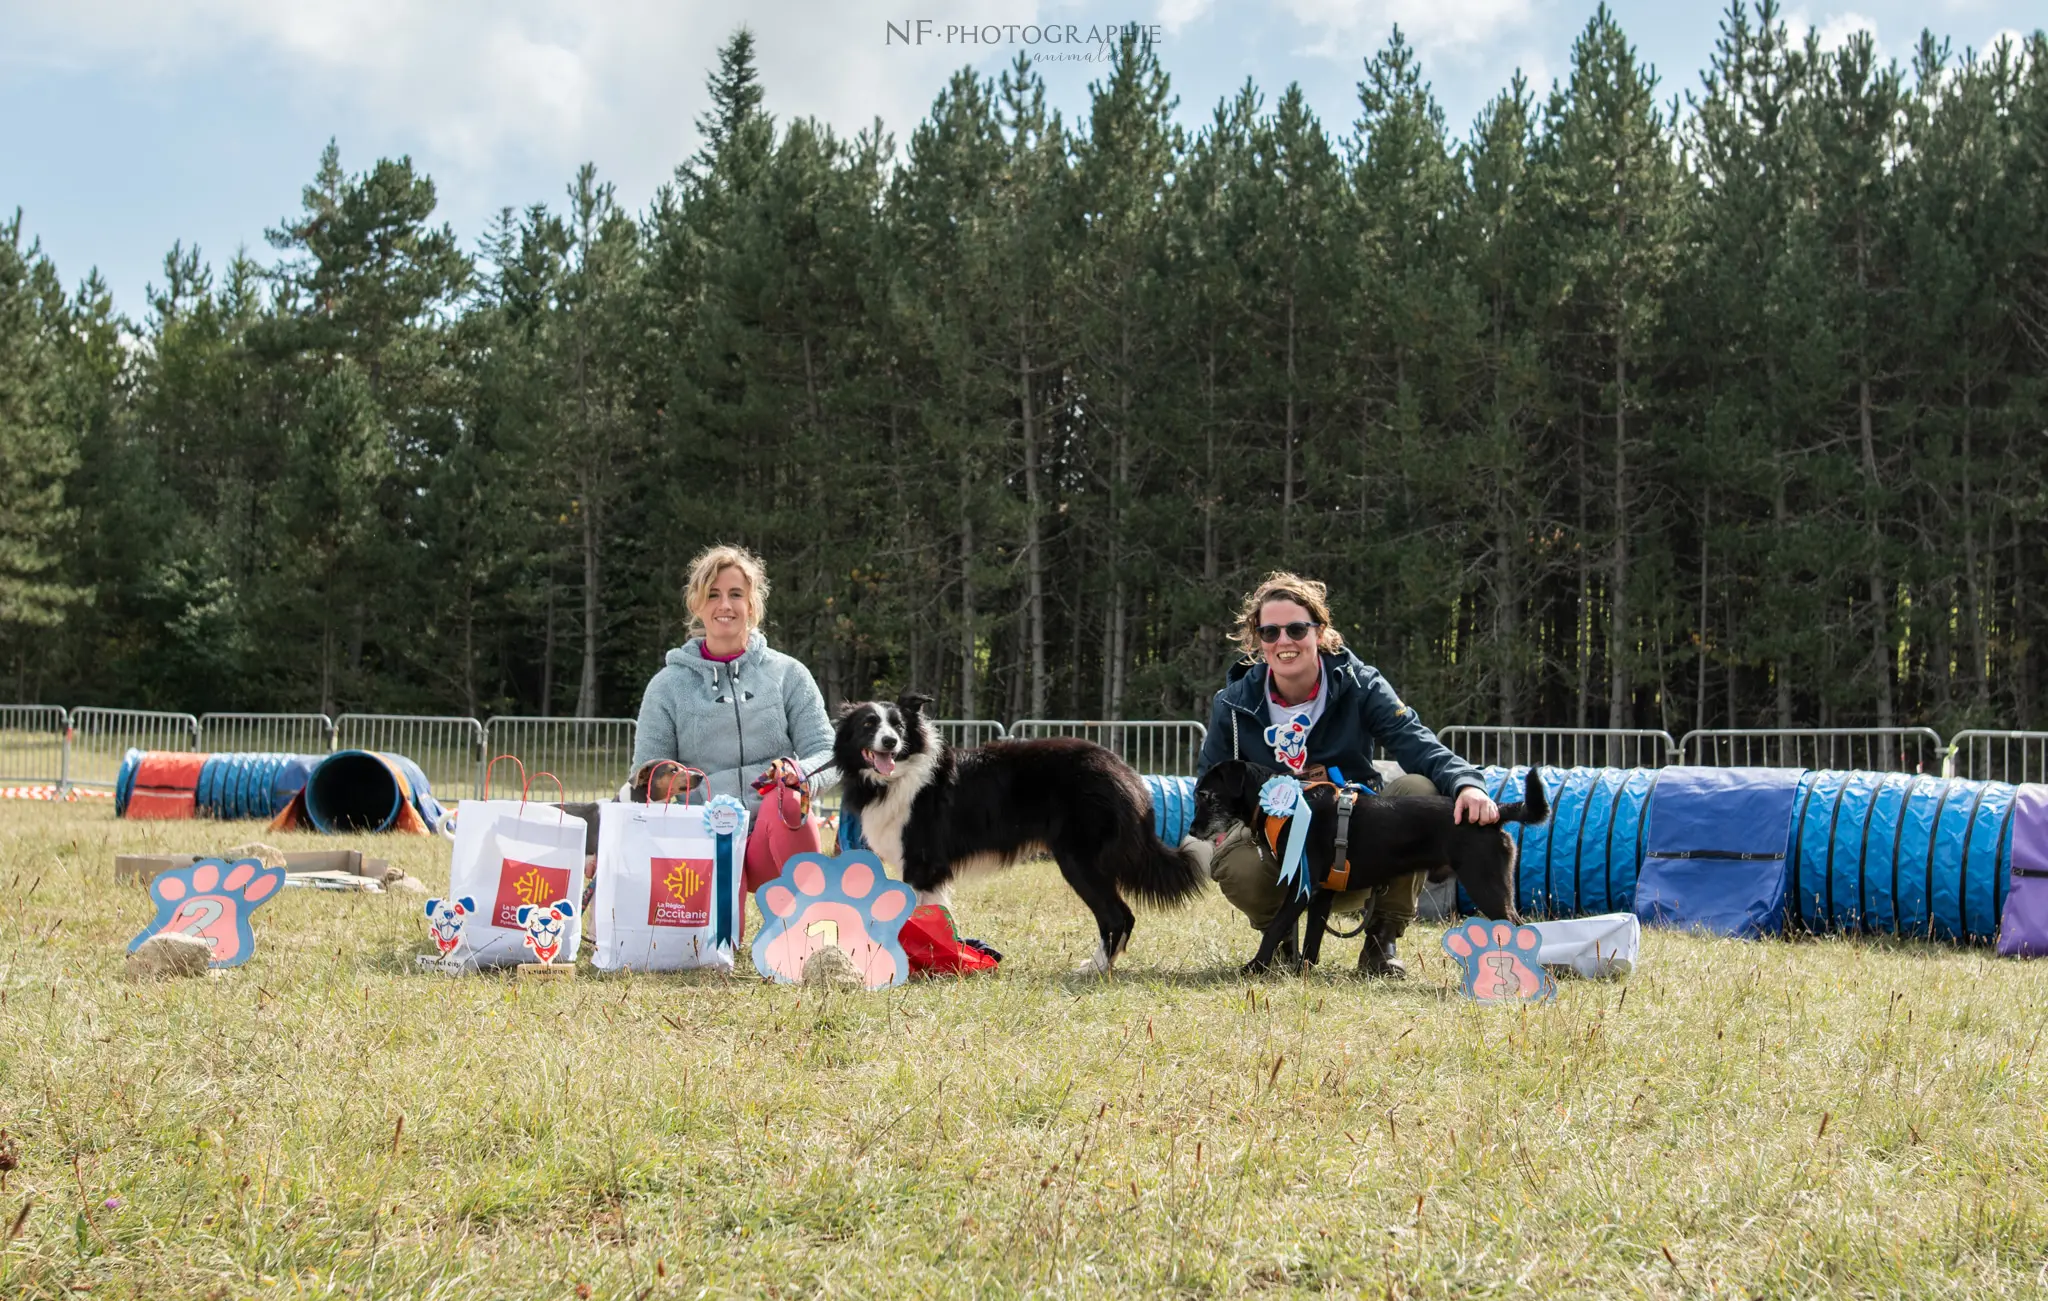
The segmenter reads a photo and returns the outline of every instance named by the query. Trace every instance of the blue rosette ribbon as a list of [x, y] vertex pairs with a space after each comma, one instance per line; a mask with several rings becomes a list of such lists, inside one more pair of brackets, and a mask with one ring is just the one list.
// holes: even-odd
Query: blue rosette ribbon
[[735, 843], [744, 843], [744, 829], [748, 819], [744, 804], [735, 796], [721, 794], [710, 799], [706, 804], [705, 825], [714, 838], [715, 848], [713, 891], [714, 903], [714, 924], [713, 945], [730, 951], [737, 945], [737, 919], [735, 913], [737, 867]]
[[1260, 807], [1268, 816], [1289, 819], [1289, 824], [1278, 879], [1283, 887], [1292, 883], [1299, 898], [1307, 898], [1311, 892], [1304, 865], [1307, 834], [1312, 815], [1299, 779], [1286, 775], [1275, 775], [1267, 780], [1261, 788], [1259, 799]]

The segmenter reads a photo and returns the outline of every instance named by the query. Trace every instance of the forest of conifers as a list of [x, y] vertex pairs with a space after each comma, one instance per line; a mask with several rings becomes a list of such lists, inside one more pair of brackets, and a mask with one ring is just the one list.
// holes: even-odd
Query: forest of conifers
[[680, 566], [708, 541], [743, 542], [770, 565], [769, 638], [809, 663], [831, 702], [915, 686], [953, 717], [1201, 717], [1233, 654], [1225, 633], [1240, 593], [1275, 566], [1325, 578], [1343, 634], [1435, 723], [1659, 726], [2048, 725], [2048, 392], [2048, 39], [1964, 55], [1927, 36], [1906, 68], [1880, 61], [1867, 34], [1828, 50], [1766, 6], [1731, 9], [1704, 74], [1658, 83], [1604, 8], [1590, 19], [1557, 86], [1510, 85], [1463, 131], [1448, 125], [1400, 34], [1364, 60], [1354, 122], [1319, 122], [1296, 90], [1245, 89], [1185, 127], [1155, 50], [1128, 43], [1104, 69], [1083, 117], [1064, 121], [1025, 58], [995, 79], [956, 73], [905, 139], [776, 119], [742, 30], [712, 68], [703, 149], [638, 213], [586, 166], [556, 203], [534, 203], [465, 238], [434, 220], [434, 184], [402, 158], [350, 172], [333, 146], [263, 252], [216, 265], [174, 246], [141, 319], [120, 317], [96, 275], [68, 290], [19, 214], [0, 235], [0, 700], [200, 709], [631, 715], [664, 649], [684, 637]]

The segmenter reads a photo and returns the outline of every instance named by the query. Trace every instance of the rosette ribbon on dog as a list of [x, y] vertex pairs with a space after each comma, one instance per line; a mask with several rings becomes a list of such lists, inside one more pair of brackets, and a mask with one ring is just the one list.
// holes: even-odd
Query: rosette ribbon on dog
[[1299, 712], [1290, 717], [1284, 724], [1274, 724], [1265, 729], [1264, 738], [1273, 751], [1277, 759], [1298, 776], [1306, 765], [1306, 746], [1312, 718], [1307, 712]]
[[714, 921], [713, 944], [729, 949], [735, 947], [737, 936], [737, 921], [733, 909], [734, 891], [732, 887], [738, 870], [734, 842], [743, 843], [742, 830], [747, 819], [743, 803], [735, 796], [718, 794], [707, 802], [705, 817], [706, 828], [713, 834], [715, 846], [713, 895], [716, 911]]
[[[1291, 883], [1300, 898], [1306, 898], [1312, 893], [1304, 862], [1308, 829], [1311, 821], [1311, 809], [1303, 794], [1301, 782], [1293, 776], [1275, 775], [1267, 780], [1261, 788], [1259, 799], [1261, 810], [1271, 819], [1285, 820], [1288, 824], [1285, 848], [1282, 852], [1276, 842], [1273, 846], [1280, 859], [1279, 881], [1283, 887]], [[1275, 839], [1276, 832], [1270, 820], [1267, 827], [1269, 840]]]

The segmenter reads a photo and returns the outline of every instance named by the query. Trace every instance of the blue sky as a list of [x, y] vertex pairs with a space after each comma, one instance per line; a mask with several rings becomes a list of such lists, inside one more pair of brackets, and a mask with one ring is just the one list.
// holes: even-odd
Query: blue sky
[[[326, 140], [336, 137], [350, 172], [386, 155], [408, 154], [438, 182], [442, 216], [472, 245], [498, 208], [558, 200], [578, 163], [590, 159], [636, 209], [699, 143], [692, 122], [705, 106], [704, 79], [718, 45], [742, 19], [756, 30], [768, 107], [779, 117], [814, 114], [849, 132], [878, 118], [902, 140], [954, 68], [970, 63], [991, 72], [1014, 58], [1018, 44], [892, 43], [887, 28], [925, 18], [933, 31], [984, 24], [1157, 24], [1183, 120], [1196, 124], [1249, 76], [1269, 96], [1296, 80], [1327, 125], [1348, 131], [1362, 62], [1398, 22], [1410, 38], [1457, 134], [1520, 66], [1539, 90], [1567, 71], [1571, 41], [1593, 11], [1593, 0], [1281, 0], [1264, 5], [1204, 0], [757, 0], [745, 5], [688, 0], [106, 0], [29, 4], [0, 0], [0, 214], [17, 208], [69, 284], [97, 265], [123, 311], [139, 319], [172, 241], [196, 242], [217, 268], [241, 245], [268, 259], [263, 231], [294, 211]], [[1922, 27], [1981, 50], [2000, 33], [2040, 26], [2040, 8], [2017, 0], [1856, 0], [1837, 6], [1786, 4], [1795, 27], [1817, 26], [1831, 42], [1859, 26], [1874, 30], [1881, 52], [1905, 62]], [[1616, 0], [1615, 13], [1669, 94], [1696, 88], [1721, 19], [1717, 6]], [[1082, 113], [1101, 65], [1069, 60], [1044, 65], [1054, 102], [1070, 119]]]

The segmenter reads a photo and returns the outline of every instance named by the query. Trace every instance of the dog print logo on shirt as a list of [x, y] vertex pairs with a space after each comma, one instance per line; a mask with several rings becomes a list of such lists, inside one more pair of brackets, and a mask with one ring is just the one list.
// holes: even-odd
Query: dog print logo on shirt
[[500, 878], [489, 923], [505, 929], [518, 930], [524, 926], [519, 910], [525, 906], [542, 904], [567, 897], [570, 874], [569, 869], [544, 867], [508, 858], [501, 861]]
[[1298, 776], [1306, 767], [1306, 750], [1311, 719], [1306, 711], [1291, 716], [1285, 724], [1274, 724], [1265, 729], [1264, 738], [1272, 748], [1277, 759]]
[[542, 964], [551, 963], [563, 947], [567, 924], [576, 916], [576, 908], [570, 901], [564, 899], [545, 905], [523, 904], [517, 909], [516, 919], [525, 932], [524, 942]]

